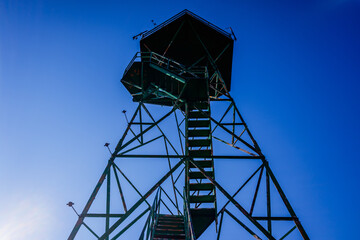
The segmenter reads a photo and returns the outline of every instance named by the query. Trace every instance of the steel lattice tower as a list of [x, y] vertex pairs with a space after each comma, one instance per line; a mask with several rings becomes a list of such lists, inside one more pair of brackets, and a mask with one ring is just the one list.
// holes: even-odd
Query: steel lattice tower
[[[126, 69], [121, 81], [138, 105], [131, 118], [127, 118], [128, 124], [124, 134], [119, 141], [89, 199], [79, 217], [68, 239], [75, 239], [79, 230], [82, 226], [90, 232], [94, 239], [121, 239], [127, 231], [137, 224], [142, 224], [142, 230], [138, 232], [139, 239], [202, 239], [208, 228], [217, 240], [229, 235], [231, 239], [305, 239], [309, 238], [270, 168], [267, 160], [256, 142], [230, 94], [234, 35], [226, 32], [187, 10], [186, 9], [150, 31], [142, 33], [140, 43], [140, 51], [134, 57]], [[163, 160], [169, 169], [160, 177], [155, 174], [157, 181], [143, 193], [121, 169], [121, 161], [131, 159], [136, 166], [136, 161]], [[244, 163], [235, 175], [215, 177], [215, 167], [227, 161]], [[225, 234], [225, 218], [232, 221], [248, 236]], [[95, 200], [103, 200], [104, 211], [100, 213], [90, 212]], [[140, 197], [132, 202], [126, 198], [125, 183]], [[98, 218], [104, 225], [100, 233], [92, 228], [89, 222]], [[223, 177], [230, 180], [237, 188], [230, 188]], [[123, 206], [121, 210], [116, 212], [111, 209], [113, 205]], [[279, 216], [276, 211], [280, 206], [285, 209]], [[104, 189], [104, 198], [99, 197], [100, 189]], [[114, 202], [114, 194], [119, 198]], [[158, 105], [166, 107], [159, 110]]]

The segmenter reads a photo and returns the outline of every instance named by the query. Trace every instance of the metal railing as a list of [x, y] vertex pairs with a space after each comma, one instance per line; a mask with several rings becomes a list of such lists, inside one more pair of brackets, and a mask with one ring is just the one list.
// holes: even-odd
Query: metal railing
[[148, 240], [153, 239], [155, 233], [155, 229], [157, 224], [158, 218], [160, 212], [160, 208], [161, 192], [160, 188], [159, 188], [154, 199], [150, 212], [144, 227], [141, 233], [139, 240]]
[[196, 239], [192, 223], [191, 218], [190, 211], [189, 202], [187, 198], [187, 194], [185, 188], [184, 189], [183, 197], [184, 203], [184, 219], [185, 235], [185, 239], [188, 240], [196, 240]]
[[153, 64], [161, 68], [177, 75], [181, 77], [188, 78], [208, 78], [208, 72], [206, 66], [195, 66], [188, 68], [184, 65], [163, 56], [154, 52], [137, 52], [128, 65], [124, 72], [124, 77], [135, 61], [140, 61]]

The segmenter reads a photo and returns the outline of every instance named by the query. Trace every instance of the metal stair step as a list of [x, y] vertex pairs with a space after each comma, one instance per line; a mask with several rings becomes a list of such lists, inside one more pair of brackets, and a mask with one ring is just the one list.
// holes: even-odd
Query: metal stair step
[[184, 228], [184, 224], [180, 225], [175, 225], [159, 224], [158, 222], [156, 229], [162, 230], [163, 229], [177, 229], [181, 228], [180, 229]]
[[158, 219], [158, 222], [162, 224], [182, 224], [184, 221], [184, 219], [179, 220], [175, 219], [177, 220], [171, 219]]
[[[189, 172], [189, 178], [192, 179], [206, 179], [206, 177], [200, 172]], [[207, 175], [211, 177], [215, 176], [214, 175], [214, 172], [212, 171], [205, 171], [206, 175]]]
[[200, 196], [190, 196], [189, 199], [190, 203], [210, 203], [215, 201], [215, 196], [213, 195], [204, 195]]
[[178, 236], [173, 236], [169, 235], [171, 236], [164, 234], [166, 235], [162, 234], [159, 234], [161, 235], [156, 235], [154, 236], [154, 240], [165, 240], [180, 239], [185, 239], [185, 234]]
[[179, 225], [183, 224], [183, 219], [181, 220], [165, 219], [158, 219], [158, 223], [160, 224], [171, 225]]
[[189, 120], [188, 123], [188, 127], [209, 127], [210, 125], [210, 120]]
[[188, 118], [209, 118], [209, 111], [190, 111], [188, 115]]
[[184, 223], [184, 218], [182, 216], [174, 215], [162, 215], [162, 214], [158, 216], [158, 220], [157, 220], [159, 225], [183, 225]]
[[[211, 160], [197, 160], [199, 161], [194, 161], [196, 165], [202, 168], [209, 168], [213, 166], [213, 161]], [[190, 168], [196, 168], [191, 162], [189, 165]]]
[[189, 147], [195, 147], [210, 146], [211, 144], [211, 139], [189, 139], [188, 141]]
[[184, 220], [183, 216], [176, 215], [172, 215], [160, 214], [158, 217], [157, 224], [155, 230], [154, 237], [153, 239], [163, 240], [166, 239], [185, 239], [185, 235]]
[[183, 220], [183, 216], [177, 215], [160, 214], [159, 214], [158, 217], [160, 219], [174, 219]]
[[206, 137], [210, 135], [210, 129], [195, 129], [193, 130], [188, 130], [188, 136], [191, 137]]
[[160, 227], [167, 226], [165, 227], [177, 228], [182, 227], [184, 226], [184, 222], [179, 222], [163, 221], [158, 221], [157, 225]]
[[164, 228], [160, 229], [161, 228], [156, 228], [156, 233], [161, 234], [173, 235], [178, 234], [183, 234], [184, 232], [184, 227], [180, 228], [174, 229], [168, 229]]
[[163, 240], [167, 239], [165, 240], [178, 239], [185, 239], [185, 233], [181, 234], [171, 235], [172, 234], [160, 233], [156, 233], [155, 231], [154, 238], [152, 239], [157, 240]]
[[163, 219], [158, 219], [158, 221], [160, 224], [173, 225], [179, 225], [183, 224], [184, 219], [183, 221], [183, 219], [181, 220], [164, 219]]
[[214, 185], [211, 183], [191, 183], [189, 184], [189, 188], [191, 191], [204, 190], [212, 190], [214, 189]]
[[211, 157], [211, 150], [189, 150], [189, 156], [192, 157]]

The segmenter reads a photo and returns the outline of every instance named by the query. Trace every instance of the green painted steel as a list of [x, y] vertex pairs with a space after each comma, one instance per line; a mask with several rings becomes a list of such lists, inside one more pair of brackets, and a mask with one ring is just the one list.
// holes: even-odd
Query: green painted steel
[[[142, 219], [147, 219], [140, 234], [140, 240], [161, 239], [181, 239], [194, 240], [198, 238], [214, 223], [218, 227], [217, 239], [221, 239], [221, 233], [225, 231], [223, 219], [227, 215], [255, 239], [284, 239], [294, 232], [298, 232], [304, 240], [309, 238], [278, 182], [259, 146], [255, 140], [230, 94], [233, 45], [234, 41], [229, 34], [187, 10], [185, 10], [152, 30], [144, 33], [140, 42], [141, 52], [136, 53], [124, 72], [121, 81], [138, 105], [130, 121], [125, 114], [127, 125], [125, 132], [112, 152], [105, 168], [84, 208], [78, 218], [68, 240], [73, 240], [82, 225], [95, 237], [101, 240], [118, 239]], [[114, 161], [120, 159], [124, 160], [129, 158], [154, 159], [163, 159], [170, 169], [144, 195], [140, 190], [120, 168]], [[234, 193], [230, 194], [215, 178], [215, 159], [252, 160], [260, 165]], [[106, 185], [105, 213], [93, 213], [89, 212], [103, 184]], [[251, 181], [255, 181], [254, 193], [247, 207], [234, 200], [245, 186], [249, 186]], [[273, 194], [278, 195], [290, 216], [276, 216], [272, 210]], [[174, 116], [171, 121], [176, 122], [177, 129], [170, 129], [175, 132], [180, 143], [175, 143], [167, 137], [170, 133], [159, 125]], [[111, 211], [113, 189], [111, 181], [117, 182], [114, 189], [118, 191], [123, 209], [120, 213]], [[281, 235], [272, 227], [273, 221], [292, 221], [296, 225]], [[99, 235], [85, 222], [86, 218], [105, 220], [104, 232]], [[138, 194], [139, 198], [132, 206], [127, 203], [122, 185], [126, 184]], [[214, 141], [236, 150], [236, 154], [222, 155], [214, 154]], [[144, 146], [148, 147], [161, 141], [165, 152], [150, 154], [141, 151]], [[148, 104], [153, 104], [170, 107], [169, 111], [161, 116], [149, 110]], [[231, 204], [246, 220], [246, 224], [228, 209]], [[223, 106], [217, 114], [212, 114], [214, 103], [222, 102]], [[254, 216], [256, 206], [263, 204], [264, 214]], [[218, 209], [218, 194], [222, 195], [227, 201]], [[177, 186], [183, 176], [185, 179], [182, 194]], [[265, 185], [265, 197], [261, 200], [259, 196], [261, 187]], [[167, 179], [171, 184], [170, 189], [163, 186]], [[147, 207], [140, 211], [141, 206]], [[216, 135], [221, 130], [222, 134]]]

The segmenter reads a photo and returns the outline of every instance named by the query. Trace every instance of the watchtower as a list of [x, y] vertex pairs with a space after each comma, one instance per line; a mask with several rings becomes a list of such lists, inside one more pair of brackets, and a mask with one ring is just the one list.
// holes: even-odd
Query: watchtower
[[[73, 239], [83, 224], [95, 238], [102, 239], [118, 239], [137, 222], [144, 218], [144, 226], [138, 236], [141, 239], [200, 239], [204, 232], [214, 223], [216, 230], [213, 235], [220, 239], [224, 215], [228, 215], [232, 219], [251, 236], [257, 239], [283, 239], [295, 230], [304, 239], [309, 239], [289, 202], [269, 166], [268, 162], [256, 142], [230, 94], [233, 50], [234, 42], [233, 35], [219, 28], [191, 12], [186, 9], [153, 29], [142, 34], [140, 42], [140, 52], [136, 53], [125, 71], [121, 81], [138, 105], [137, 109], [128, 123], [127, 129], [112, 153], [107, 165], [68, 239]], [[163, 159], [168, 162], [169, 171], [144, 193], [141, 193], [121, 170], [115, 159]], [[225, 159], [235, 161], [250, 160], [258, 162], [258, 166], [254, 170], [244, 164], [242, 170], [249, 168], [249, 174], [237, 190], [231, 195], [215, 176], [216, 162]], [[105, 213], [89, 213], [89, 210], [106, 178], [106, 190]], [[124, 209], [123, 213], [111, 213], [111, 178], [115, 179]], [[141, 198], [129, 208], [127, 206], [119, 175], [123, 176], [125, 182], [135, 189]], [[83, 220], [94, 217], [105, 219], [104, 233], [98, 234]], [[272, 197], [276, 193], [280, 203], [286, 210], [286, 216], [274, 216], [272, 210]], [[293, 222], [294, 226], [286, 230], [274, 231], [273, 222]], [[167, 106], [169, 110], [165, 114], [151, 113], [149, 105]], [[148, 208], [135, 218], [134, 214], [142, 204], [148, 204]], [[169, 120], [174, 124], [174, 128], [162, 127], [162, 123]], [[240, 201], [236, 195], [248, 188], [244, 199]], [[168, 180], [171, 186], [168, 190], [164, 185]], [[152, 205], [147, 202], [148, 198], [153, 198]], [[172, 204], [174, 211], [165, 202]], [[149, 134], [155, 130], [160, 134]], [[123, 224], [133, 219], [127, 226]], [[264, 194], [264, 198], [260, 198], [259, 194]], [[243, 219], [236, 217], [239, 213]], [[160, 141], [162, 145], [154, 145]], [[259, 210], [255, 210], [256, 202]], [[235, 175], [233, 181], [237, 182]], [[219, 194], [222, 200], [218, 200]]]

